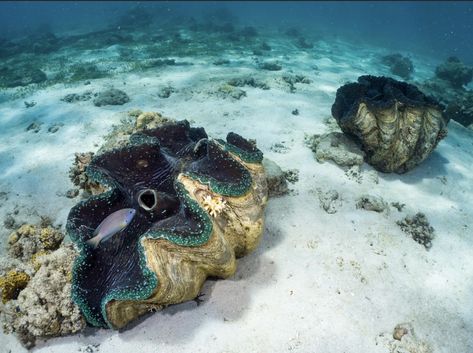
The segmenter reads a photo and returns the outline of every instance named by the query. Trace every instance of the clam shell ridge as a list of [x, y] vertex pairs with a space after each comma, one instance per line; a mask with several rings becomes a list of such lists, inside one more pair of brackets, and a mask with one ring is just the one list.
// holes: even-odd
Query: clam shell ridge
[[447, 120], [442, 116], [443, 107], [432, 98], [426, 96], [413, 85], [386, 77], [360, 76], [357, 83], [348, 83], [337, 90], [335, 102], [332, 107], [332, 115], [337, 121], [342, 131], [358, 142], [366, 153], [366, 161], [378, 170], [384, 172], [404, 173], [412, 169], [426, 159], [433, 151], [441, 139], [447, 135]]
[[[78, 246], [80, 253], [73, 266], [72, 283], [72, 297], [90, 324], [97, 327], [121, 328], [144, 313], [195, 298], [208, 275], [223, 278], [233, 275], [236, 269], [236, 259], [255, 249], [263, 233], [264, 211], [267, 200], [267, 188], [261, 153], [256, 147], [237, 134], [229, 133], [226, 141], [209, 139], [203, 128], [190, 128], [188, 121], [180, 121], [132, 135], [127, 146], [105, 152], [94, 157], [86, 171], [89, 178], [107, 186], [109, 190], [79, 203], [70, 210], [66, 228], [74, 243]], [[96, 227], [107, 215], [119, 209], [129, 207], [138, 210], [129, 226], [95, 249], [89, 247], [84, 243], [92, 237]], [[225, 206], [211, 216], [204, 210], [203, 202], [212, 198], [223, 201]], [[139, 207], [148, 200], [137, 200], [140, 195], [159, 198], [148, 203], [154, 207]]]

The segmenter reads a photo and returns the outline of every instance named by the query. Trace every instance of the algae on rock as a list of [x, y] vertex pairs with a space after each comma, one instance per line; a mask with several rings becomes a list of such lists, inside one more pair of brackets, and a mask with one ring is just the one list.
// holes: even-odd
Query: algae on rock
[[98, 107], [109, 105], [122, 105], [129, 102], [130, 100], [129, 96], [123, 91], [115, 88], [113, 88], [100, 92], [99, 92], [93, 101], [93, 104]]
[[267, 184], [268, 190], [268, 195], [271, 197], [275, 197], [284, 195], [288, 193], [289, 191], [286, 179], [284, 173], [280, 167], [276, 163], [269, 159], [264, 158], [262, 162], [265, 170]]
[[407, 216], [402, 220], [397, 222], [402, 231], [408, 234], [417, 242], [422, 245], [428, 250], [432, 247], [432, 241], [434, 237], [434, 228], [430, 224], [425, 214], [418, 212], [412, 217]]
[[318, 162], [323, 162], [327, 160], [331, 160], [337, 164], [337, 165], [345, 167], [358, 166], [363, 164], [365, 154], [355, 142], [342, 133], [338, 132], [331, 132], [331, 133], [320, 135], [306, 136], [305, 144], [314, 152], [314, 155]]
[[389, 210], [389, 206], [381, 197], [367, 194], [364, 194], [359, 197], [356, 204], [356, 208], [380, 213], [386, 211], [384, 210]]

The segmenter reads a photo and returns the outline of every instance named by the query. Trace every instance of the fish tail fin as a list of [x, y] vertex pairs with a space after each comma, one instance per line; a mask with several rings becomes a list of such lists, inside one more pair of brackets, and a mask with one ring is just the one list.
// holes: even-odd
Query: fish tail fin
[[97, 248], [101, 240], [102, 239], [98, 236], [96, 236], [86, 241], [86, 243], [90, 246], [95, 249]]

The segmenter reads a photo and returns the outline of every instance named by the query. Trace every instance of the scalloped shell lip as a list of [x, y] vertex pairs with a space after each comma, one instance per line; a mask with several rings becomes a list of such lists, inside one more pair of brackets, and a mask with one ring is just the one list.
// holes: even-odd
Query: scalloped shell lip
[[[113, 300], [145, 300], [151, 296], [159, 282], [158, 278], [147, 266], [142, 243], [143, 239], [151, 238], [156, 239], [165, 239], [181, 246], [198, 246], [207, 242], [212, 232], [212, 221], [206, 211], [188, 193], [182, 183], [178, 182], [180, 174], [206, 185], [215, 193], [225, 196], [241, 196], [249, 190], [252, 184], [252, 178], [249, 172], [237, 159], [234, 155], [249, 163], [259, 163], [262, 159], [262, 153], [258, 149], [255, 153], [249, 154], [235, 146], [227, 143], [223, 144], [215, 141], [217, 146], [228, 153], [230, 157], [240, 166], [244, 176], [239, 184], [227, 185], [211, 177], [188, 172], [178, 174], [174, 184], [179, 198], [201, 220], [203, 225], [200, 232], [192, 237], [183, 237], [178, 233], [148, 230], [140, 235], [138, 239], [139, 262], [144, 281], [131, 290], [112, 290], [101, 299], [101, 315], [94, 314], [87, 303], [84, 290], [77, 285], [78, 273], [87, 262], [88, 255], [91, 250], [83, 244], [86, 239], [81, 239], [81, 235], [77, 232], [72, 221], [68, 218], [66, 229], [74, 243], [78, 246], [80, 253], [73, 266], [72, 283], [72, 299], [80, 308], [89, 323], [94, 326], [114, 328], [112, 323], [107, 320], [106, 305]], [[87, 200], [82, 201], [72, 208], [70, 215], [78, 208], [87, 206], [87, 202], [92, 202], [99, 199], [107, 199], [119, 186], [116, 181], [100, 169], [87, 167], [86, 172], [90, 179], [112, 188], [100, 195], [93, 196]], [[149, 136], [131, 136], [130, 143], [134, 145], [140, 145], [147, 144], [160, 149], [159, 140]]]
[[258, 149], [255, 151], [246, 151], [221, 139], [217, 139], [216, 141], [224, 148], [224, 150], [234, 154], [238, 156], [243, 161], [247, 163], [261, 163], [263, 159], [263, 153]]

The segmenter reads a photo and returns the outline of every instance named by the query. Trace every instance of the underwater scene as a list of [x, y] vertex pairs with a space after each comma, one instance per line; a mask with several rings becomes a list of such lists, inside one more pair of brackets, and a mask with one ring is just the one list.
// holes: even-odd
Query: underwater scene
[[344, 2], [223, 1], [129, 2], [0, 2], [0, 353], [98, 353], [250, 353], [473, 353], [473, 2], [452, 1]]

